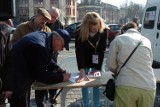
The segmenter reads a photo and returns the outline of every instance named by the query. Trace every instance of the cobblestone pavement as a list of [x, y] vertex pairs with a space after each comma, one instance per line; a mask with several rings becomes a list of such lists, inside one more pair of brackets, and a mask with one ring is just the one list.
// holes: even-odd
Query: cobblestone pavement
[[[66, 98], [65, 107], [82, 107], [82, 100], [81, 89], [77, 88], [73, 89], [71, 89], [67, 94]], [[109, 102], [108, 106], [106, 106], [107, 101], [104, 95], [101, 94], [100, 99], [100, 101], [101, 107], [113, 107], [112, 104], [112, 102]], [[31, 103], [31, 107], [36, 107], [34, 96], [34, 90], [32, 90]], [[57, 102], [59, 102], [53, 107], [61, 107], [61, 103], [60, 94], [57, 98]], [[104, 88], [102, 87], [100, 87], [100, 92], [103, 93]], [[90, 105], [92, 105], [91, 103], [92, 101], [92, 96], [90, 96]], [[47, 105], [46, 107], [48, 107]], [[89, 106], [91, 107], [93, 106]]]

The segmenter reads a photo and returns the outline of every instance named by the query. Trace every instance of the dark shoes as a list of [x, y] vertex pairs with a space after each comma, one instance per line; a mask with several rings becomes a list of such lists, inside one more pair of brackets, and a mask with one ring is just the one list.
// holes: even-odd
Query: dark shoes
[[51, 107], [55, 107], [53, 106], [57, 104], [57, 100], [54, 99], [50, 100], [51, 106]]

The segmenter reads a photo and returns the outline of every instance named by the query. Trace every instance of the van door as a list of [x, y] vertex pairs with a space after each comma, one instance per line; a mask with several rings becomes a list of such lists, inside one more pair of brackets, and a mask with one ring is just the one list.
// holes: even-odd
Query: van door
[[159, 9], [160, 4], [154, 3], [152, 4], [151, 4], [147, 6], [146, 5], [146, 10], [144, 14], [144, 17], [142, 21], [142, 27], [141, 31], [142, 35], [146, 37], [151, 41], [153, 53], [153, 59], [159, 62], [160, 62], [160, 7]]

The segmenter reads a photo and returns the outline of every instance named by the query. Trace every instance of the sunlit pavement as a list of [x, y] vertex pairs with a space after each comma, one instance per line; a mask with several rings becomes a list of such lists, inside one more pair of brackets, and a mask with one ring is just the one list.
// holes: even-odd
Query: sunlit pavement
[[[77, 88], [73, 89], [72, 89], [67, 93], [65, 107], [82, 107], [82, 100], [81, 89]], [[100, 97], [100, 101], [101, 107], [113, 107], [111, 106], [112, 102], [107, 103], [111, 105], [109, 106], [105, 106], [106, 104], [106, 100], [105, 96], [101, 95]], [[31, 107], [36, 107], [34, 96], [34, 91], [32, 90], [31, 105]], [[61, 107], [61, 100], [59, 95], [57, 98], [58, 103], [53, 107]], [[92, 96], [90, 96], [90, 105], [92, 105]], [[103, 93], [102, 91], [104, 90], [102, 89], [104, 88], [100, 87], [100, 92]], [[48, 104], [46, 105], [51, 105], [47, 102], [45, 105]]]

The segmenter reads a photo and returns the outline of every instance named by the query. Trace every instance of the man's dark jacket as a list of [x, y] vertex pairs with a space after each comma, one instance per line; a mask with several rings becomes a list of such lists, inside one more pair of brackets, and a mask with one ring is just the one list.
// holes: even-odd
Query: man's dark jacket
[[62, 23], [61, 24], [60, 20], [57, 19], [54, 23], [49, 23], [45, 24], [52, 30], [50, 31], [55, 31], [59, 29], [64, 29], [64, 27]]
[[[63, 81], [63, 77], [62, 73], [56, 73], [51, 71], [54, 69], [47, 69], [49, 64], [50, 64], [52, 57], [53, 51], [51, 48], [51, 44], [52, 38], [51, 33], [39, 32], [34, 32], [28, 34], [16, 42], [11, 51], [12, 64], [13, 70], [11, 70], [8, 74], [12, 75], [10, 79], [14, 81], [9, 84], [12, 87], [8, 87], [13, 89], [10, 90], [13, 90], [13, 93], [19, 95], [24, 93], [29, 89], [31, 85], [35, 80], [38, 81], [45, 83], [50, 84], [61, 82]], [[13, 84], [13, 86], [12, 85], [10, 84]]]
[[2, 34], [0, 30], [0, 90], [1, 92], [2, 83], [1, 82], [1, 78], [4, 78], [2, 77], [3, 73], [3, 69], [2, 68], [5, 62], [6, 58], [7, 54], [8, 55], [10, 48], [11, 50], [10, 38], [10, 34], [8, 33], [5, 35]]
[[5, 35], [3, 35], [0, 31], [0, 69], [2, 67], [5, 61], [5, 59], [8, 53], [11, 48], [10, 41], [9, 43], [10, 38], [10, 34], [9, 33]]

